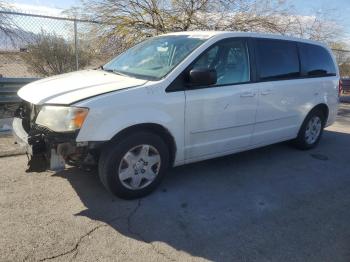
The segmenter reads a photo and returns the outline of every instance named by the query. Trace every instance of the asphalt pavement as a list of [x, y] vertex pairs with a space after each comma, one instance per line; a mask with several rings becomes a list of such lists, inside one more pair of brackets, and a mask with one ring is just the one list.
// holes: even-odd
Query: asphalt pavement
[[350, 104], [341, 104], [337, 123], [326, 130], [319, 146], [311, 151], [299, 151], [285, 143], [172, 169], [156, 192], [140, 200], [128, 201], [121, 200], [106, 192], [95, 173], [86, 173], [74, 167], [59, 173], [26, 173], [26, 156], [0, 157], [0, 261], [201, 261], [205, 260], [220, 261], [350, 261]]

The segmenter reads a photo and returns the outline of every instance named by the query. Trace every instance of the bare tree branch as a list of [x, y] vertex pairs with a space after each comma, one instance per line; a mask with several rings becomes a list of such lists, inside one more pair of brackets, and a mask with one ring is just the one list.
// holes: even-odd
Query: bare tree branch
[[321, 13], [314, 16], [302, 16], [298, 15], [291, 4], [286, 0], [82, 0], [82, 7], [77, 11], [84, 18], [100, 21], [102, 23], [94, 30], [101, 46], [109, 45], [119, 52], [147, 37], [174, 31], [203, 30], [253, 31], [295, 36], [313, 39], [328, 42], [334, 39], [340, 32], [339, 27], [335, 22], [328, 19]]

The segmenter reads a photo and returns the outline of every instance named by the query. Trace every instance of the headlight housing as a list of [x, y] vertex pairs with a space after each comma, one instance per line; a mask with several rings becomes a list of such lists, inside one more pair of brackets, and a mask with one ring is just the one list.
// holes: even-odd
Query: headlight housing
[[36, 119], [36, 124], [47, 127], [53, 131], [58, 132], [65, 132], [74, 131], [81, 128], [86, 117], [88, 113], [88, 108], [77, 107], [57, 106], [51, 106], [43, 106], [40, 111]]

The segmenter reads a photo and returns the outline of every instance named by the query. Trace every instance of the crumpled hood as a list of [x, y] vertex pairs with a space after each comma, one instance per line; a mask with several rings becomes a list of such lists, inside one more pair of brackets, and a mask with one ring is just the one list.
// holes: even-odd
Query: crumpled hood
[[26, 101], [35, 104], [42, 104], [46, 103], [55, 104], [70, 104], [91, 97], [105, 93], [127, 88], [139, 86], [144, 84], [148, 81], [119, 75], [101, 70], [85, 70], [51, 77], [36, 81], [22, 87], [18, 92], [19, 97]]

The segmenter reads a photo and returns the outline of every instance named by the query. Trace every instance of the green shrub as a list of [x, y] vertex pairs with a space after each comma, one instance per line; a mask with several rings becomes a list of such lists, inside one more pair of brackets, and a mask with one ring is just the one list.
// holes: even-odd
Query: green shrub
[[[43, 32], [37, 36], [33, 43], [27, 45], [27, 53], [24, 58], [29, 70], [33, 72], [42, 76], [49, 76], [74, 71], [76, 70], [76, 56], [73, 43], [71, 43], [65, 39], [54, 34], [48, 34]], [[80, 50], [78, 51], [79, 63], [79, 68], [83, 68], [90, 64], [91, 59], [91, 55], [88, 51]]]

